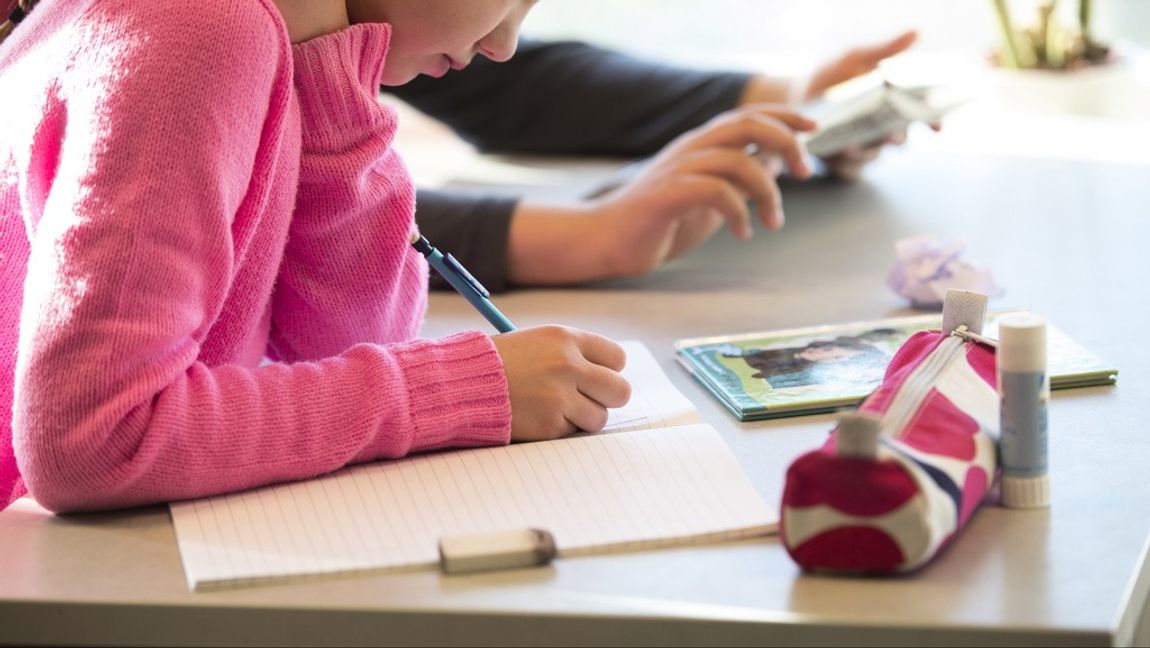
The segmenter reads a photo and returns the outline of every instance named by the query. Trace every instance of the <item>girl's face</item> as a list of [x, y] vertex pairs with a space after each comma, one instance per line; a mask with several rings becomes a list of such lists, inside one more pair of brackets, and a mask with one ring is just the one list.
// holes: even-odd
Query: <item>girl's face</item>
[[515, 53], [520, 25], [537, 0], [346, 0], [350, 23], [384, 22], [392, 24], [392, 37], [383, 72], [382, 84], [390, 86], [402, 85], [420, 74], [440, 77], [451, 69], [463, 69], [477, 53], [499, 63], [508, 59]]

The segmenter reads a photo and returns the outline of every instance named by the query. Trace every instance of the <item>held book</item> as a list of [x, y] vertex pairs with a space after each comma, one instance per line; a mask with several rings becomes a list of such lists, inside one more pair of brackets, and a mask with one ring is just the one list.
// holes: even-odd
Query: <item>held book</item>
[[[897, 349], [916, 331], [941, 326], [941, 315], [926, 315], [764, 332], [678, 340], [675, 345], [679, 362], [717, 399], [741, 421], [830, 412], [856, 405], [880, 384], [886, 368]], [[1112, 384], [1116, 381], [1118, 370], [1050, 325], [1048, 329], [1048, 370], [1052, 389]], [[997, 321], [1005, 312], [990, 314], [983, 334], [994, 339], [997, 335]]]
[[959, 103], [954, 97], [954, 92], [944, 92], [945, 88], [933, 86], [904, 87], [885, 81], [877, 81], [869, 76], [844, 83], [829, 90], [826, 99], [813, 102], [803, 107], [803, 113], [819, 122], [819, 129], [806, 138], [806, 147], [811, 154], [821, 157], [831, 157], [851, 147], [863, 147], [877, 144], [889, 136], [905, 129], [913, 122], [932, 123], [938, 121]]
[[552, 441], [438, 452], [354, 466], [314, 479], [174, 504], [170, 507], [187, 581], [192, 589], [245, 585], [324, 574], [430, 568], [437, 564], [440, 537], [528, 528], [550, 530], [560, 557], [744, 538], [774, 532], [778, 514], [764, 502], [717, 431], [698, 422], [698, 410], [674, 387], [645, 346], [625, 342], [629, 360], [624, 374], [633, 384], [633, 397], [627, 407], [611, 411], [606, 433], [585, 434]]

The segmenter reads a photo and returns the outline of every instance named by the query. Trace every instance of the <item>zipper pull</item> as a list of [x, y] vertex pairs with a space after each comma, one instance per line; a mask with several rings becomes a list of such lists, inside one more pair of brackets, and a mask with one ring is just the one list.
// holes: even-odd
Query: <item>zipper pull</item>
[[949, 334], [956, 336], [968, 341], [972, 341], [978, 343], [997, 349], [998, 345], [998, 341], [994, 339], [969, 330], [966, 325], [960, 325]]

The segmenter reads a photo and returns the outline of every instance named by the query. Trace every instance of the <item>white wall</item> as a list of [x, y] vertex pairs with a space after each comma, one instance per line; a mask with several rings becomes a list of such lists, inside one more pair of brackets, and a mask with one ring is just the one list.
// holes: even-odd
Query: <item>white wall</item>
[[[907, 28], [917, 28], [921, 35], [916, 51], [981, 54], [991, 49], [998, 38], [991, 0], [541, 0], [523, 28], [526, 35], [553, 38], [580, 38], [643, 54], [710, 67], [734, 66], [786, 71], [811, 64], [856, 43], [878, 40]], [[1150, 0], [1095, 0], [1094, 32], [1102, 38], [1130, 41], [1150, 48]], [[1038, 0], [1010, 0], [1018, 16], [1029, 16]], [[1070, 23], [1075, 19], [1077, 1], [1061, 0], [1060, 9]]]

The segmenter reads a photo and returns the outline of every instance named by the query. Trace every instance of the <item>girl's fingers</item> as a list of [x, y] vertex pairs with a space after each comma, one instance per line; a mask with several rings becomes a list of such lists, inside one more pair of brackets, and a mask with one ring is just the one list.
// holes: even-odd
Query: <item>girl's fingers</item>
[[626, 354], [622, 346], [606, 337], [585, 331], [574, 331], [578, 336], [577, 345], [584, 358], [589, 362], [616, 372], [621, 371], [626, 363]]
[[606, 426], [609, 416], [608, 409], [598, 402], [585, 396], [578, 396], [570, 402], [564, 415], [567, 422], [578, 430], [589, 432], [599, 432]]
[[580, 373], [576, 380], [576, 387], [581, 394], [601, 406], [614, 408], [626, 405], [631, 395], [631, 385], [621, 374], [605, 367], [594, 364], [588, 364]]

